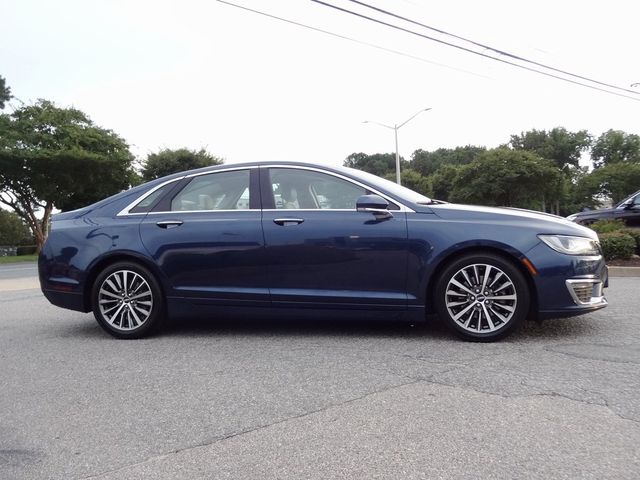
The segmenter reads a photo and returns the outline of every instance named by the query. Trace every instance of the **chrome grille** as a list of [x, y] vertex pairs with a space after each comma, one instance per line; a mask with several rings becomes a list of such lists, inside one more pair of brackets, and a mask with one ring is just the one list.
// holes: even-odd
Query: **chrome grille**
[[573, 290], [576, 296], [580, 302], [585, 303], [590, 302], [592, 294], [593, 286], [592, 284], [578, 284], [573, 286]]

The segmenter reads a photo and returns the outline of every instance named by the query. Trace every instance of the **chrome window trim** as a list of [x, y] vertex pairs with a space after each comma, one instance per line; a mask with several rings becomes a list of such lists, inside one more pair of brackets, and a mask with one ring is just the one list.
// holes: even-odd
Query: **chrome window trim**
[[287, 211], [291, 212], [300, 211], [343, 211], [356, 212], [356, 209], [259, 209], [206, 210], [165, 211], [129, 213], [129, 211], [148, 196], [160, 188], [170, 183], [197, 176], [241, 170], [250, 170], [258, 168], [283, 168], [290, 169], [307, 170], [325, 174], [338, 178], [356, 185], [382, 197], [390, 203], [397, 204], [400, 210], [389, 210], [392, 212], [405, 212], [416, 213], [413, 209], [396, 200], [391, 198], [368, 185], [338, 173], [320, 168], [306, 166], [279, 164], [272, 165], [232, 166], [226, 168], [218, 169], [211, 171], [199, 172], [171, 179], [158, 185], [139, 197], [128, 205], [116, 215], [117, 217], [126, 216], [189, 213], [224, 212], [259, 211], [276, 211], [280, 212]]
[[[238, 166], [234, 167], [224, 168], [211, 171], [199, 172], [171, 179], [158, 185], [138, 198], [128, 205], [115, 216], [123, 216], [144, 215], [156, 213], [157, 214], [175, 213], [178, 211], [148, 212], [130, 213], [129, 210], [131, 209], [158, 189], [170, 183], [182, 180], [185, 178], [192, 178], [198, 176], [237, 170], [249, 170], [259, 168], [258, 166]], [[222, 210], [201, 210], [195, 211], [195, 210], [191, 212], [195, 212], [224, 211]], [[241, 209], [244, 210], [260, 210], [258, 209]], [[227, 210], [230, 211], [239, 211], [237, 210]]]
[[116, 215], [117, 217], [124, 216], [142, 215], [146, 215], [150, 212], [142, 212], [130, 213], [129, 211], [146, 198], [159, 189], [171, 183], [179, 181], [186, 177], [183, 176], [181, 177], [172, 179], [164, 182], [158, 185], [137, 198], [118, 213]]
[[[333, 176], [359, 186], [380, 196], [389, 202], [399, 206], [399, 210], [389, 210], [392, 212], [408, 212], [415, 213], [414, 210], [400, 202], [391, 198], [387, 195], [380, 192], [368, 185], [348, 177], [335, 172], [314, 167], [280, 164], [276, 164], [272, 165], [264, 165], [260, 168], [275, 168], [298, 169], [313, 171]], [[356, 211], [356, 209], [320, 209], [263, 209], [263, 211]]]
[[154, 215], [165, 214], [163, 215], [172, 214], [170, 215], [189, 213], [210, 213], [214, 212], [218, 213], [218, 212], [222, 213], [239, 212], [259, 212], [261, 209], [220, 209], [218, 210], [214, 209], [212, 210], [186, 210], [166, 211], [148, 212], [148, 215]]

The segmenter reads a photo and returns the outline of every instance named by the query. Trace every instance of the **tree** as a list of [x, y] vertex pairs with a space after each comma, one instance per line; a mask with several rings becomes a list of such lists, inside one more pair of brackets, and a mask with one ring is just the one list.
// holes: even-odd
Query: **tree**
[[449, 201], [455, 185], [461, 166], [446, 164], [439, 168], [430, 178], [431, 184], [431, 190], [433, 198], [438, 200]]
[[4, 109], [5, 105], [5, 102], [8, 102], [12, 97], [10, 87], [6, 86], [6, 81], [4, 77], [0, 76], [0, 110]]
[[488, 205], [529, 208], [545, 209], [546, 202], [559, 198], [563, 192], [563, 176], [559, 169], [550, 161], [542, 158], [530, 152], [514, 150], [504, 147], [487, 151], [479, 156], [471, 163], [460, 168], [454, 182], [452, 197], [454, 201]]
[[558, 168], [569, 174], [571, 171], [571, 167], [578, 168], [582, 152], [589, 148], [591, 141], [591, 136], [586, 130], [582, 130], [575, 132], [571, 132], [562, 127], [556, 127], [549, 131], [534, 129], [520, 134], [511, 136], [510, 145], [513, 149], [532, 152], [543, 158], [553, 161]]
[[432, 152], [419, 149], [413, 152], [410, 163], [410, 168], [425, 176], [433, 175], [441, 166], [448, 165], [462, 165], [467, 164], [474, 160], [480, 153], [486, 151], [485, 147], [468, 145], [463, 147], [457, 147], [453, 149], [445, 148], [440, 148]]
[[640, 136], [633, 134], [629, 134], [619, 130], [609, 130], [599, 136], [597, 140], [595, 141], [591, 150], [591, 156], [595, 169], [616, 163], [635, 163], [640, 162]]
[[[346, 158], [344, 162], [344, 166], [361, 170], [382, 177], [384, 177], [389, 174], [395, 174], [396, 168], [396, 158], [394, 153], [379, 154], [381, 153], [370, 155], [363, 153], [353, 153]], [[401, 168], [402, 169], [408, 165], [404, 159], [400, 158]]]
[[222, 164], [224, 160], [209, 153], [203, 148], [198, 151], [182, 148], [177, 150], [165, 149], [158, 152], [149, 154], [146, 160], [143, 164], [142, 177], [143, 181], [148, 181], [174, 173], [193, 169]]
[[[401, 184], [406, 187], [416, 192], [429, 196], [430, 190], [429, 182], [428, 178], [421, 175], [417, 172], [411, 169], [406, 169], [401, 172]], [[394, 182], [396, 181], [396, 177], [395, 172], [386, 175], [385, 178]]]
[[[45, 100], [39, 100], [35, 104], [21, 107], [10, 114], [0, 114], [0, 202], [14, 210], [29, 227], [39, 248], [43, 245], [47, 235], [50, 216], [54, 207], [64, 210], [72, 210], [92, 203], [129, 187], [134, 174], [132, 165], [133, 157], [123, 139], [111, 131], [96, 126], [85, 113], [73, 108], [60, 108]], [[38, 218], [37, 213], [42, 209], [42, 217]]]
[[595, 170], [590, 174], [581, 179], [577, 186], [578, 191], [586, 206], [593, 206], [598, 204], [598, 197], [609, 197], [615, 205], [640, 188], [640, 163], [630, 163], [620, 162], [610, 164]]
[[6, 210], [0, 209], [0, 245], [11, 246], [15, 246], [20, 244], [29, 237], [29, 232], [25, 225], [18, 215], [13, 212], [10, 212]]

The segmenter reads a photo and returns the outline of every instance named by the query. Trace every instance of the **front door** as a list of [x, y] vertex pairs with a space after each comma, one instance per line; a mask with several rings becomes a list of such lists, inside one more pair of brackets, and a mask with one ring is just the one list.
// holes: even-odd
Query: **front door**
[[406, 214], [396, 205], [389, 205], [393, 216], [382, 219], [370, 213], [356, 211], [356, 198], [370, 192], [366, 188], [338, 175], [304, 167], [261, 168], [261, 182], [263, 205], [263, 225], [268, 276], [273, 306], [368, 308], [406, 309], [407, 241]]

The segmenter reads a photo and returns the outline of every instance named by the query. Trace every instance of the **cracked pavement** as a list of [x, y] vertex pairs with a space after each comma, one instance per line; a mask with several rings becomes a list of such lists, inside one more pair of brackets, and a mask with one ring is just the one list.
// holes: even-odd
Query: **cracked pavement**
[[461, 343], [437, 323], [414, 325], [385, 322], [310, 322], [250, 320], [192, 320], [172, 324], [161, 336], [138, 341], [117, 341], [102, 332], [91, 316], [51, 307], [37, 290], [0, 291], [0, 479], [95, 479], [432, 478], [640, 478], [640, 278], [612, 278], [608, 293], [610, 308], [581, 317], [528, 324], [504, 341], [492, 344]]

